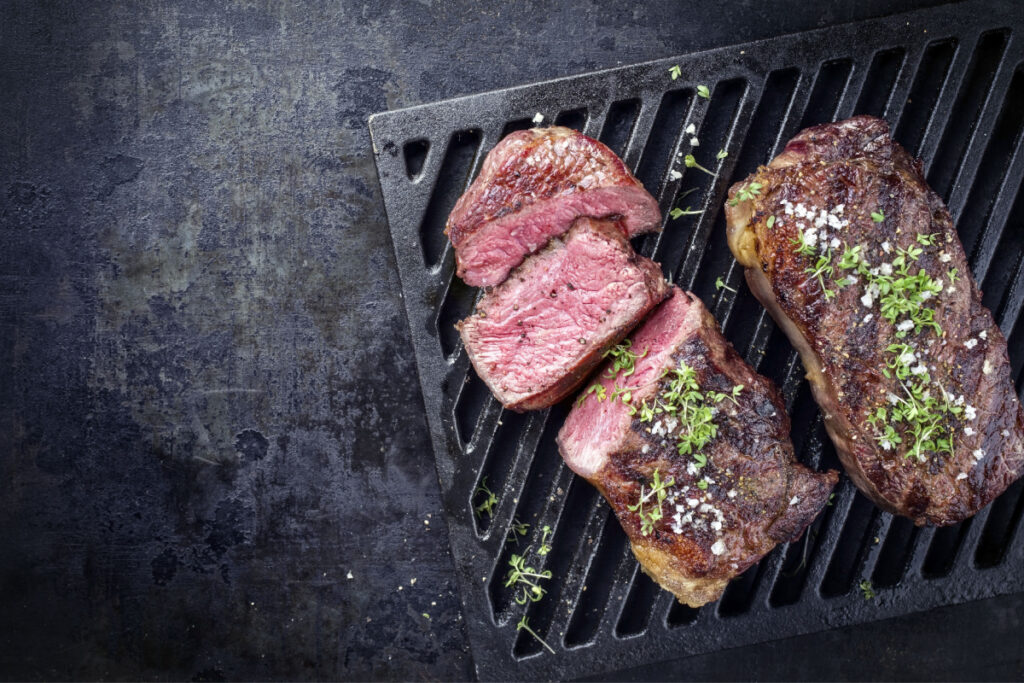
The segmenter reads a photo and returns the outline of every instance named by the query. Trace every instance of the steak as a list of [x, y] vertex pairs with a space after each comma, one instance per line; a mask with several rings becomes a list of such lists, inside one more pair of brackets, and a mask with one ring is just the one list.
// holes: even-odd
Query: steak
[[477, 373], [506, 408], [519, 411], [548, 407], [562, 399], [577, 387], [600, 360], [604, 352], [623, 338], [669, 292], [658, 264], [634, 253], [620, 225], [581, 217], [570, 230], [515, 269], [504, 283], [486, 291], [471, 315], [457, 325], [471, 361]]
[[1024, 471], [1024, 415], [1014, 388], [1004, 336], [983, 304], [947, 208], [925, 182], [921, 164], [891, 139], [885, 120], [860, 116], [803, 130], [770, 164], [731, 188], [726, 209], [730, 250], [746, 269], [747, 283], [800, 353], [814, 395], [824, 415], [825, 426], [852, 481], [881, 508], [911, 518], [917, 524], [950, 525], [971, 516], [1005, 490]]
[[644, 571], [685, 604], [696, 607], [719, 598], [730, 580], [744, 571], [780, 542], [796, 540], [824, 506], [838, 478], [837, 472], [815, 473], [796, 461], [789, 435], [790, 422], [777, 388], [745, 363], [721, 333], [713, 317], [695, 296], [673, 287], [671, 297], [652, 314], [626, 345], [620, 345], [594, 385], [582, 394], [556, 439], [567, 466], [598, 488], [616, 514]]
[[661, 216], [657, 203], [614, 153], [601, 143], [574, 130], [562, 127], [517, 131], [502, 139], [485, 159], [480, 174], [458, 201], [450, 215], [445, 230], [455, 248], [458, 276], [471, 286], [490, 286], [502, 283], [512, 269], [554, 237], [565, 233], [578, 217], [616, 219], [627, 236], [660, 230]]

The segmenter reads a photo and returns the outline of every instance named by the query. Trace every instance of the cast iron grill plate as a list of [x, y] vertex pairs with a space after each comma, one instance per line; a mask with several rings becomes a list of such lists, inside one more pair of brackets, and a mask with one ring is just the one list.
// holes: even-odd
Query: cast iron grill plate
[[[667, 277], [698, 294], [710, 307], [740, 354], [782, 388], [791, 415], [796, 453], [811, 468], [840, 467], [794, 352], [749, 291], [726, 245], [722, 204], [726, 187], [775, 155], [792, 135], [806, 126], [868, 112], [888, 119], [896, 140], [925, 162], [928, 181], [949, 205], [987, 304], [1006, 335], [1019, 394], [1024, 362], [1024, 192], [1020, 192], [1024, 173], [1024, 11], [1009, 2], [963, 3], [377, 114], [369, 124], [406, 304], [473, 655], [480, 678], [567, 678], [899, 615], [939, 606], [1024, 590], [1023, 482], [1019, 482], [974, 518], [951, 528], [919, 529], [874, 507], [843, 477], [834, 499], [799, 542], [781, 545], [730, 585], [720, 601], [697, 610], [681, 606], [639, 571], [624, 534], [599, 493], [565, 467], [553, 442], [569, 405], [523, 415], [504, 411], [473, 372], [452, 324], [470, 313], [478, 292], [454, 277], [454, 255], [442, 231], [448, 213], [496, 142], [512, 130], [529, 127], [536, 113], [599, 138], [620, 154], [659, 201], [667, 222], [663, 234], [637, 240], [637, 249], [661, 263]], [[553, 571], [544, 600], [521, 608], [503, 584], [510, 554], [538, 547], [544, 525], [552, 527], [552, 552], [531, 565]], [[500, 497], [491, 517], [474, 515], [474, 492], [483, 480]], [[678, 154], [692, 151], [684, 129], [692, 122], [700, 144], [692, 152], [717, 178], [684, 167]], [[556, 650], [554, 656], [516, 626], [524, 610], [531, 626]], [[671, 221], [668, 210], [689, 205], [704, 213]], [[878, 596], [867, 601], [859, 585], [869, 580]], [[698, 83], [711, 87], [710, 101], [694, 95]], [[511, 531], [515, 522], [531, 525], [523, 537]], [[719, 275], [738, 293], [714, 288]], [[668, 68], [678, 63], [682, 76], [671, 81]], [[719, 165], [714, 156], [720, 148], [730, 153]]]

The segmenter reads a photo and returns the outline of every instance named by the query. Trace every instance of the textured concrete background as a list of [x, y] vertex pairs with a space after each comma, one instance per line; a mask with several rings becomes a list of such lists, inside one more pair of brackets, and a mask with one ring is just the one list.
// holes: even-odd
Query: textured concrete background
[[[597, 3], [269, 2], [3, 3], [0, 9], [0, 527], [0, 678], [124, 678], [217, 680], [227, 678], [464, 678], [471, 674], [412, 354], [365, 122], [376, 111], [936, 3], [874, 0], [836, 3], [709, 2]], [[919, 676], [1022, 676], [1021, 600], [1008, 599], [722, 655], [631, 676], [758, 677], [899, 675], [912, 661]], [[854, 653], [844, 667], [820, 653], [845, 647]], [[950, 624], [966, 619], [978, 626], [951, 640]], [[978, 661], [986, 642], [1005, 653]]]

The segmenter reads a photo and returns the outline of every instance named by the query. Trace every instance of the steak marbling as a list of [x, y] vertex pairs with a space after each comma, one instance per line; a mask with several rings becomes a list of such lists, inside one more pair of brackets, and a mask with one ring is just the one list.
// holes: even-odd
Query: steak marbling
[[[776, 387], [746, 364], [722, 335], [713, 317], [695, 296], [673, 287], [672, 296], [653, 313], [631, 338], [632, 372], [607, 365], [601, 373], [598, 390], [585, 393], [569, 415], [557, 438], [561, 454], [570, 468], [597, 487], [614, 510], [643, 569], [682, 602], [695, 607], [719, 598], [730, 579], [743, 572], [780, 542], [796, 540], [826, 503], [838, 473], [817, 474], [796, 461], [789, 435], [789, 419]], [[686, 434], [695, 434], [697, 419], [685, 416], [700, 409], [695, 400], [674, 412], [657, 413], [657, 407], [672, 403], [670, 393], [684, 363], [701, 391], [726, 395], [708, 399], [715, 432], [696, 452], [682, 454], [679, 444]], [[644, 524], [635, 506], [657, 472], [661, 482], [673, 481], [662, 504], [665, 514], [644, 532]]]
[[512, 269], [554, 237], [566, 232], [578, 217], [618, 219], [627, 236], [660, 230], [661, 216], [657, 203], [615, 154], [601, 143], [577, 131], [563, 127], [518, 131], [503, 138], [488, 155], [477, 178], [460, 198], [450, 215], [445, 230], [455, 248], [458, 276], [472, 286], [491, 286], [501, 283]]
[[885, 120], [860, 115], [849, 120], [810, 128], [797, 135], [769, 165], [731, 188], [726, 209], [730, 250], [744, 267], [750, 288], [798, 348], [828, 432], [852, 481], [883, 509], [910, 517], [917, 524], [950, 525], [971, 516], [1005, 490], [1024, 470], [1024, 415], [1014, 388], [1004, 337], [982, 301], [947, 208], [925, 182], [921, 164], [890, 139]]
[[472, 314], [457, 325], [476, 372], [505, 407], [521, 412], [553, 405], [575, 389], [599, 361], [604, 351], [622, 339], [639, 320], [667, 295], [668, 289], [658, 265], [633, 251], [621, 227], [612, 222], [580, 218], [569, 231], [515, 269], [503, 284], [486, 291]]

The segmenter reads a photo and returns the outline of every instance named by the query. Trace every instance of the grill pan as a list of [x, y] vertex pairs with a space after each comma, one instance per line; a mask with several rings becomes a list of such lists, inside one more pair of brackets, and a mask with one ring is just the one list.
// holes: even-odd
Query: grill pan
[[[442, 231], [448, 212], [478, 171], [485, 154], [509, 131], [530, 127], [536, 113], [600, 139], [616, 151], [661, 204], [666, 230], [635, 241], [638, 250], [660, 262], [668, 278], [702, 297], [746, 361], [781, 386], [791, 417], [798, 459], [816, 469], [839, 466], [796, 354], [748, 289], [726, 245], [722, 205], [726, 187], [778, 153], [789, 138], [806, 126], [864, 113], [886, 117], [896, 140], [925, 162], [927, 181], [947, 201], [987, 304], [1006, 336], [1018, 394], [1022, 390], [1024, 279], [1024, 41], [1024, 14], [1013, 1], [962, 3], [377, 114], [368, 122], [402, 284], [476, 671], [481, 678], [555, 679], [611, 672], [624, 667], [897, 616], [930, 608], [1024, 590], [1023, 481], [973, 518], [951, 528], [921, 529], [876, 508], [843, 476], [833, 500], [800, 541], [781, 545], [731, 583], [720, 601], [695, 610], [678, 604], [640, 571], [614, 515], [595, 490], [564, 466], [553, 440], [570, 406], [520, 415], [503, 410], [473, 371], [452, 324], [469, 314], [478, 293], [454, 276], [454, 255]], [[502, 583], [510, 555], [538, 545], [544, 525], [553, 528], [552, 551], [535, 566], [553, 572], [544, 600], [520, 608]], [[715, 179], [677, 162], [691, 149], [684, 129], [693, 122], [701, 145], [692, 150], [700, 163], [713, 167], [718, 149], [729, 151]], [[474, 514], [475, 492], [483, 482], [499, 497], [492, 516]], [[523, 612], [556, 655], [515, 627]], [[702, 215], [670, 220], [667, 211], [676, 206], [703, 209]], [[710, 101], [695, 96], [698, 83], [711, 88]], [[739, 292], [715, 291], [718, 276]], [[867, 600], [860, 582], [869, 581], [877, 596]], [[678, 63], [682, 76], [672, 82], [668, 69]], [[530, 524], [523, 536], [512, 527]]]

